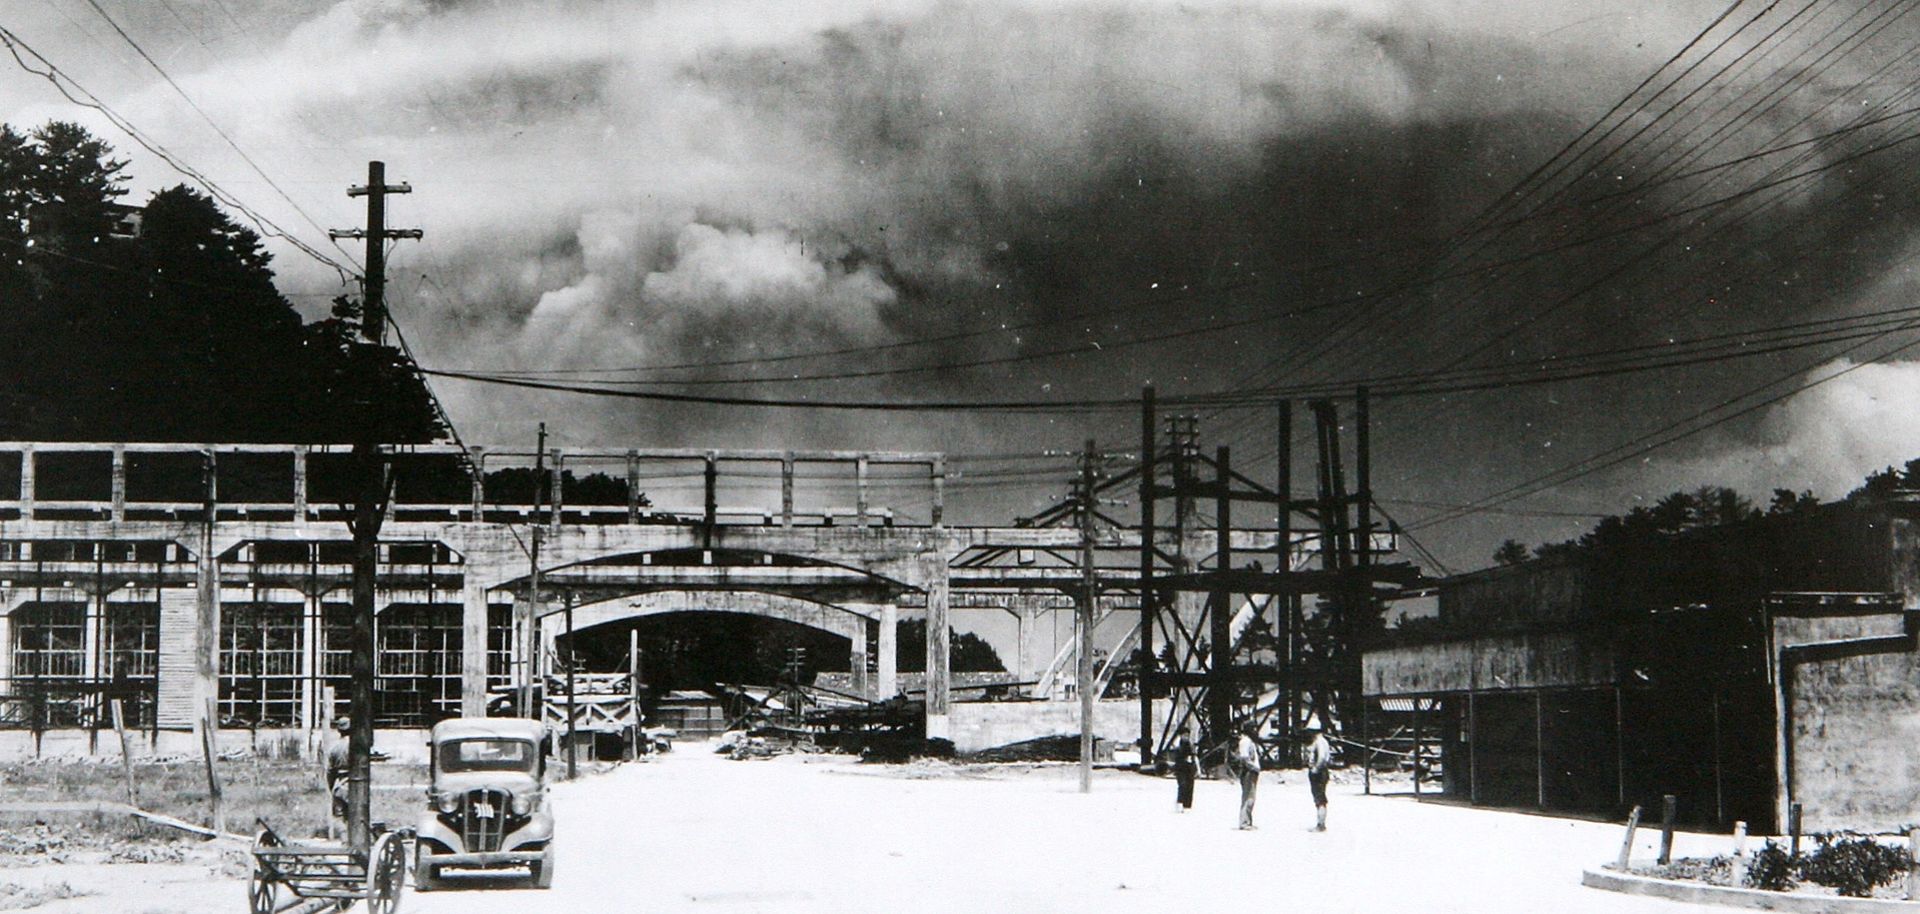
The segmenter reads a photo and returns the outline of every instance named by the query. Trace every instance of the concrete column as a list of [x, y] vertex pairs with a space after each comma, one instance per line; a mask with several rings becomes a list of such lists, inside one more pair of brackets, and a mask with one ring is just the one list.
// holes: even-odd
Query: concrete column
[[866, 641], [867, 641], [868, 620], [858, 617], [853, 617], [853, 632], [850, 638], [850, 655], [849, 659], [853, 692], [858, 695], [870, 697], [867, 668], [868, 658]]
[[867, 455], [860, 455], [856, 460], [856, 525], [865, 528], [868, 524], [868, 491], [869, 459]]
[[111, 521], [120, 522], [125, 521], [126, 495], [126, 475], [127, 469], [125, 445], [115, 444], [112, 451], [111, 476]]
[[301, 726], [308, 730], [319, 729], [331, 723], [323, 718], [322, 700], [318, 678], [320, 666], [322, 628], [321, 623], [322, 597], [314, 593], [304, 593], [302, 603], [302, 623], [300, 656], [301, 696]]
[[469, 459], [474, 472], [470, 482], [471, 520], [476, 524], [485, 522], [485, 497], [484, 478], [485, 448], [480, 446], [474, 446], [469, 449]]
[[946, 556], [940, 552], [921, 555], [922, 574], [927, 597], [926, 618], [926, 685], [925, 690], [926, 734], [929, 739], [949, 738], [950, 689], [949, 598], [949, 571]]
[[19, 606], [30, 592], [16, 589], [0, 589], [0, 692], [8, 691], [7, 684], [12, 677], [13, 665], [13, 649], [11, 612]]
[[1037, 678], [1032, 655], [1032, 629], [1037, 611], [1031, 607], [1022, 607], [1014, 611], [1017, 624], [1017, 632], [1016, 655], [1014, 659], [1016, 676], [1023, 681]]
[[565, 498], [564, 473], [564, 452], [556, 448], [550, 451], [551, 479], [551, 526], [558, 527], [563, 521]]
[[898, 608], [892, 601], [881, 605], [877, 645], [876, 697], [883, 700], [897, 695], [899, 691], [897, 675], [897, 640]]
[[537, 605], [526, 599], [524, 595], [517, 595], [514, 602], [513, 614], [514, 628], [512, 666], [515, 685], [525, 686], [537, 683], [544, 674], [541, 640], [541, 632], [545, 627], [540, 622], [538, 617], [545, 604]]
[[485, 716], [486, 708], [487, 671], [488, 607], [486, 588], [477, 575], [469, 568], [463, 577], [462, 596], [462, 642], [461, 657], [462, 697], [461, 712], [463, 716], [478, 717]]
[[31, 445], [23, 445], [21, 451], [20, 490], [19, 494], [21, 518], [31, 520], [34, 515], [34, 503], [36, 499], [36, 456]]
[[308, 467], [309, 445], [296, 445], [293, 450], [292, 457], [294, 520], [296, 524], [305, 524], [308, 520]]
[[88, 594], [83, 625], [83, 664], [82, 675], [89, 679], [103, 679], [107, 671], [103, 670], [104, 619], [106, 595], [104, 589], [100, 592]]

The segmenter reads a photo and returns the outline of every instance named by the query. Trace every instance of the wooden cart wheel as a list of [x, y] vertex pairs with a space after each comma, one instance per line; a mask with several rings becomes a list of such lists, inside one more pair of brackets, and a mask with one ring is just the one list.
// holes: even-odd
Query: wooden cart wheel
[[270, 880], [257, 862], [250, 876], [248, 892], [251, 914], [273, 914], [276, 910], [276, 898], [275, 883]]
[[[248, 893], [251, 914], [273, 914], [276, 910], [276, 880], [257, 858], [250, 873]], [[281, 842], [270, 829], [263, 828], [256, 838], [255, 849], [279, 846]]]
[[388, 833], [380, 838], [370, 854], [367, 876], [367, 903], [369, 914], [392, 914], [397, 908], [404, 889], [406, 870], [406, 855], [401, 836]]

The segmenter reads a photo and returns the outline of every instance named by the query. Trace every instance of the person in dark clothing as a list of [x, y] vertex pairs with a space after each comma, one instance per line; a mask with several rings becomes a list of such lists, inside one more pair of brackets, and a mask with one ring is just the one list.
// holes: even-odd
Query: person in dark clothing
[[328, 791], [332, 799], [332, 813], [334, 817], [343, 821], [347, 818], [349, 762], [349, 734], [350, 724], [347, 717], [335, 719], [333, 727], [338, 737], [326, 747], [326, 768], [325, 772]]
[[1183, 735], [1173, 747], [1173, 769], [1177, 785], [1177, 812], [1184, 812], [1191, 808], [1198, 764], [1194, 747], [1190, 739]]
[[1310, 723], [1302, 732], [1307, 745], [1304, 753], [1312, 796], [1316, 812], [1316, 824], [1313, 830], [1317, 832], [1326, 832], [1328, 801], [1327, 792], [1332, 756], [1331, 746], [1318, 724]]

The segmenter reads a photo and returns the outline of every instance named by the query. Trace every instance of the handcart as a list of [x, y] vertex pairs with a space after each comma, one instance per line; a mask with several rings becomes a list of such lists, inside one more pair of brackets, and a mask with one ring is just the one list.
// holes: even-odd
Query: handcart
[[250, 914], [278, 914], [304, 905], [310, 910], [322, 910], [330, 903], [342, 911], [356, 901], [365, 901], [370, 914], [394, 914], [406, 883], [409, 830], [387, 831], [376, 824], [376, 840], [369, 852], [357, 852], [344, 844], [317, 841], [304, 843], [288, 842], [262, 820], [257, 820], [261, 830], [252, 848], [254, 863], [249, 883]]

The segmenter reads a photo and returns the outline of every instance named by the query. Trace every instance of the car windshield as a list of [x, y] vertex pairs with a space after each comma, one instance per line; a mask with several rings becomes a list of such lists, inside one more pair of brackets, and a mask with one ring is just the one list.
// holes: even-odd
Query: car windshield
[[532, 743], [520, 740], [500, 738], [472, 738], [445, 742], [438, 749], [438, 762], [440, 770], [448, 772], [491, 771], [530, 771], [535, 759], [535, 749]]

